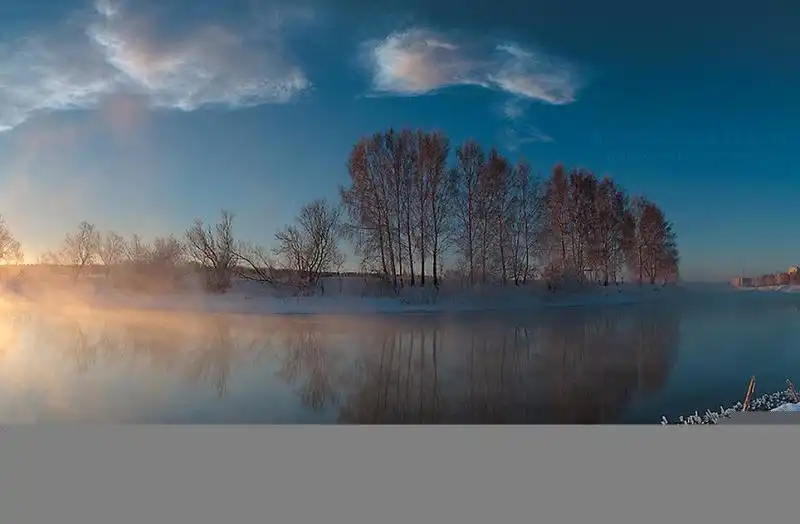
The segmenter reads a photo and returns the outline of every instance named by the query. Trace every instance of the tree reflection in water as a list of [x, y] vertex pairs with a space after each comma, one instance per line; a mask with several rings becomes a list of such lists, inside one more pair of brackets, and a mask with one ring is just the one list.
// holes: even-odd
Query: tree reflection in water
[[362, 380], [348, 392], [339, 420], [344, 423], [603, 423], [617, 420], [635, 395], [653, 394], [662, 387], [673, 363], [677, 349], [679, 317], [675, 311], [640, 311], [624, 310], [599, 313], [575, 311], [568, 314], [546, 315], [536, 321], [474, 320], [430, 326], [406, 326], [401, 322], [383, 329], [381, 343], [366, 347], [361, 357]]
[[263, 357], [265, 347], [264, 330], [252, 329], [252, 322], [244, 322], [245, 328], [241, 329], [241, 319], [222, 315], [161, 315], [150, 313], [95, 313], [81, 316], [40, 317], [39, 342], [59, 350], [74, 364], [76, 372], [87, 373], [101, 358], [105, 365], [121, 364], [132, 366], [143, 363], [158, 369], [181, 373], [193, 382], [210, 382], [220, 397], [225, 397], [234, 359], [250, 356]]
[[334, 382], [337, 374], [336, 369], [341, 353], [331, 348], [331, 337], [315, 326], [311, 321], [303, 319], [287, 320], [281, 331], [285, 333], [282, 338], [278, 355], [281, 365], [278, 376], [293, 388], [299, 383], [297, 390], [303, 404], [316, 411], [330, 405], [337, 405], [339, 400]]
[[[679, 311], [653, 307], [538, 312], [528, 317], [488, 315], [321, 318], [133, 313], [107, 313], [33, 320], [36, 345], [70, 358], [76, 371], [86, 374], [99, 365], [158, 368], [197, 383], [209, 383], [220, 398], [227, 398], [239, 370], [255, 373], [248, 384], [246, 404], [229, 405], [235, 421], [272, 420], [263, 409], [277, 400], [268, 393], [277, 385], [291, 390], [304, 407], [289, 406], [288, 420], [329, 420], [357, 424], [410, 423], [600, 423], [621, 420], [633, 399], [655, 394], [664, 386], [675, 358], [679, 337]], [[188, 402], [209, 402], [202, 396]]]

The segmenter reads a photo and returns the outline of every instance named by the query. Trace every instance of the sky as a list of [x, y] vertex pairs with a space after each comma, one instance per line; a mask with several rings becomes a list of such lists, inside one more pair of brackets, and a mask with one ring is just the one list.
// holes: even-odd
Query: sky
[[346, 159], [358, 138], [392, 126], [444, 130], [456, 144], [470, 137], [515, 159], [525, 159], [544, 177], [557, 162], [611, 176], [631, 194], [643, 194], [660, 204], [677, 231], [684, 279], [722, 279], [738, 273], [773, 272], [800, 263], [800, 163], [799, 158], [800, 4], [791, 0], [733, 1], [726, 4], [681, 0], [657, 4], [625, 0], [470, 0], [297, 1], [271, 0], [58, 0], [54, 1], [4, 0], [0, 5], [0, 213], [23, 246], [28, 262], [58, 243], [83, 220], [128, 235], [182, 234], [195, 218], [214, 222], [222, 208], [235, 212], [237, 235], [268, 246], [276, 230], [293, 219], [301, 205], [318, 197], [337, 199], [339, 186], [348, 182]]

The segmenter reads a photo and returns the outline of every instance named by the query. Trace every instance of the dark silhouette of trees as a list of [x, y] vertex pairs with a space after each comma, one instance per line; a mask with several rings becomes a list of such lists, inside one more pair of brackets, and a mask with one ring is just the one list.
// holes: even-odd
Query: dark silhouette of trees
[[485, 156], [480, 146], [476, 141], [469, 140], [456, 150], [456, 165], [452, 172], [452, 194], [454, 201], [453, 209], [459, 233], [456, 238], [456, 244], [462, 263], [463, 270], [466, 272], [469, 284], [474, 286], [476, 274], [476, 245], [478, 236], [477, 232], [478, 222], [477, 215], [479, 196], [479, 181], [485, 169]]
[[391, 215], [389, 204], [387, 156], [383, 134], [378, 133], [370, 137], [362, 139], [352, 149], [348, 163], [348, 168], [351, 180], [350, 188], [341, 188], [341, 196], [344, 207], [351, 219], [345, 229], [352, 241], [357, 255], [362, 257], [362, 270], [378, 273], [391, 282], [395, 291], [398, 284]]
[[213, 227], [206, 227], [201, 220], [196, 220], [192, 227], [186, 232], [186, 241], [187, 253], [191, 259], [202, 267], [205, 272], [207, 290], [214, 292], [223, 292], [231, 287], [232, 277], [238, 262], [234, 248], [235, 244], [233, 233], [233, 215], [226, 211], [222, 211], [220, 221]]
[[599, 178], [589, 170], [555, 166], [549, 178], [540, 184], [524, 160], [515, 164], [493, 148], [487, 154], [475, 140], [469, 140], [454, 149], [453, 164], [449, 166], [450, 142], [441, 132], [390, 130], [361, 139], [352, 149], [348, 163], [351, 184], [341, 189], [342, 203], [349, 219], [346, 228], [362, 261], [362, 269], [382, 275], [396, 291], [405, 286], [425, 285], [428, 272], [432, 273], [434, 286], [439, 287], [442, 260], [451, 259], [470, 286], [496, 283], [522, 285], [528, 283], [539, 267], [552, 288], [566, 281], [607, 285], [622, 280], [624, 268], [639, 282], [675, 281], [678, 277], [679, 254], [673, 227], [656, 204], [642, 197], [632, 199], [609, 177]]
[[533, 177], [529, 165], [523, 161], [517, 164], [511, 173], [510, 190], [510, 195], [507, 201], [506, 214], [509, 218], [508, 231], [509, 253], [509, 269], [515, 285], [524, 285], [532, 275], [534, 262], [536, 258], [536, 234], [540, 209], [540, 200], [537, 195], [538, 187], [537, 181]]
[[627, 261], [632, 273], [636, 274], [640, 284], [647, 279], [652, 285], [660, 278], [667, 280], [677, 277], [677, 271], [679, 259], [675, 235], [671, 224], [667, 221], [663, 212], [655, 203], [643, 197], [634, 199], [626, 217], [624, 232], [625, 239], [624, 243]]
[[274, 252], [282, 263], [283, 267], [290, 270], [299, 278], [302, 287], [309, 288], [316, 286], [323, 273], [340, 269], [344, 261], [344, 255], [341, 250], [338, 241], [341, 228], [341, 211], [324, 200], [316, 200], [301, 209], [295, 225], [288, 226], [276, 234], [277, 245]]
[[625, 215], [627, 207], [627, 196], [610, 178], [606, 177], [597, 186], [598, 196], [594, 219], [594, 226], [590, 250], [590, 262], [599, 272], [603, 285], [607, 285], [612, 281], [616, 281], [623, 261], [622, 251]]
[[[448, 176], [447, 161], [450, 151], [450, 143], [448, 138], [442, 134], [435, 132], [427, 134], [420, 133], [422, 144], [422, 153], [424, 160], [424, 169], [421, 177], [425, 188], [423, 195], [425, 205], [421, 202], [421, 208], [428, 208], [429, 212], [421, 223], [422, 232], [428, 236], [421, 236], [421, 252], [423, 256], [429, 248], [432, 258], [432, 273], [434, 286], [438, 288], [440, 277], [440, 268], [443, 252], [446, 248], [453, 232], [452, 209], [450, 196], [450, 188]], [[425, 261], [423, 257], [422, 262], [422, 276], [421, 283], [424, 287]], [[430, 239], [426, 244], [425, 238]]]

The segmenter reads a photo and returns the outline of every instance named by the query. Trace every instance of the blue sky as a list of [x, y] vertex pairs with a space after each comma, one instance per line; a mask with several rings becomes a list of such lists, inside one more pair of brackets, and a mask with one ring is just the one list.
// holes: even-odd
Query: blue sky
[[800, 238], [794, 234], [800, 219], [799, 105], [795, 101], [800, 80], [800, 6], [789, 0], [727, 3], [724, 11], [708, 2], [677, 0], [663, 6], [633, 1], [504, 0], [420, 0], [279, 2], [268, 0], [185, 1], [119, 0], [3, 1], [0, 14], [0, 210], [32, 260], [84, 219], [124, 234], [182, 233], [194, 217], [213, 221], [222, 207], [236, 212], [238, 235], [266, 244], [305, 202], [317, 197], [336, 197], [338, 186], [348, 180], [345, 165], [350, 146], [363, 135], [394, 125], [442, 129], [458, 142], [470, 136], [515, 158], [524, 157], [544, 176], [557, 161], [611, 175], [631, 193], [642, 193], [659, 202], [675, 225], [687, 279], [722, 278], [738, 272], [766, 272], [800, 263]]

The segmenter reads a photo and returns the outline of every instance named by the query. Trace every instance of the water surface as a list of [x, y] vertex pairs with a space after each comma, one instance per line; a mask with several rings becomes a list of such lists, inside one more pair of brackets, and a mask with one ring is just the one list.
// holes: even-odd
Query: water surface
[[756, 374], [758, 392], [781, 389], [787, 376], [800, 384], [800, 301], [793, 296], [729, 296], [708, 300], [688, 300], [681, 304], [545, 310], [516, 315], [500, 314], [360, 316], [278, 316], [274, 317], [116, 312], [90, 312], [70, 315], [28, 311], [4, 311], [0, 320], [0, 422], [83, 421], [150, 423], [657, 423], [663, 414], [671, 418], [698, 409], [714, 408], [742, 399], [749, 375]]

